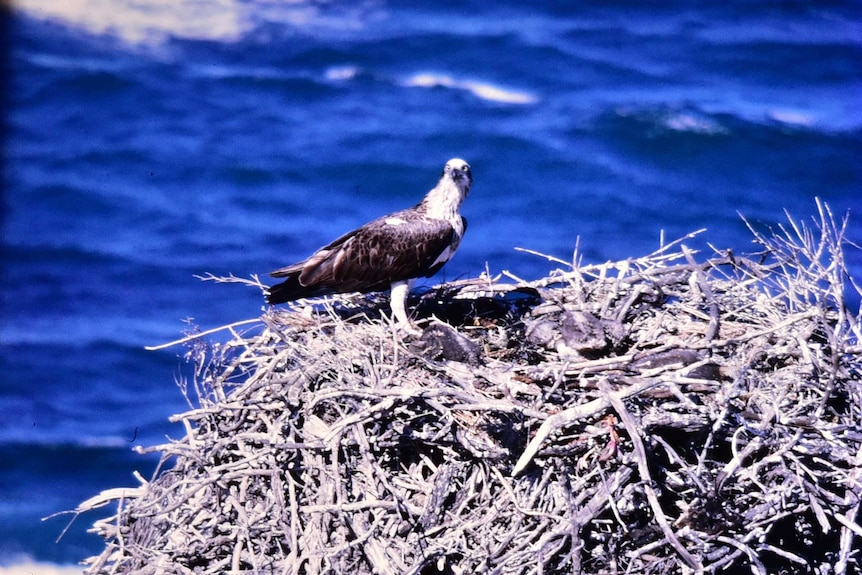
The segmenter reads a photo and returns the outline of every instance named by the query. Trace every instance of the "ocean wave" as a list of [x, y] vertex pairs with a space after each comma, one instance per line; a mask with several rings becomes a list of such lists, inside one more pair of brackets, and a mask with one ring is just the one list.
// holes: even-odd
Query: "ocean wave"
[[688, 132], [702, 134], [722, 134], [728, 131], [717, 122], [710, 118], [689, 113], [684, 112], [666, 115], [661, 121], [664, 126], [672, 131], [683, 132]]
[[7, 453], [19, 450], [23, 453], [27, 453], [29, 459], [42, 457], [51, 458], [54, 450], [63, 449], [69, 452], [84, 452], [113, 451], [119, 449], [124, 452], [130, 452], [137, 437], [125, 437], [117, 435], [106, 435], [102, 436], [90, 435], [85, 435], [78, 437], [73, 434], [63, 433], [55, 435], [45, 435], [35, 436], [31, 433], [27, 434], [6, 433], [0, 440], [0, 447]]
[[767, 118], [778, 123], [796, 127], [813, 128], [817, 122], [817, 118], [814, 114], [799, 110], [783, 109], [771, 109], [766, 111]]
[[3, 563], [0, 567], [0, 575], [80, 575], [83, 567], [71, 565], [62, 565], [50, 563], [40, 562], [25, 558], [14, 558], [7, 561], [0, 559]]
[[37, 19], [54, 21], [98, 35], [112, 35], [132, 44], [158, 43], [170, 36], [204, 40], [237, 40], [250, 28], [244, 4], [235, 0], [213, 0], [204, 4], [193, 0], [160, 0], [144, 3], [126, 2], [119, 6], [115, 0], [67, 0], [60, 2], [49, 0], [17, 0], [13, 5], [15, 9]]
[[687, 133], [708, 136], [727, 134], [728, 130], [717, 118], [703, 112], [692, 109], [671, 109], [664, 107], [653, 108], [647, 107], [631, 108], [625, 107], [615, 109], [615, 115], [619, 118], [632, 120], [647, 127], [651, 134], [656, 131], [666, 132]]
[[335, 6], [329, 6], [309, 0], [290, 0], [286, 2], [267, 2], [235, 0], [212, 0], [205, 2], [194, 0], [153, 0], [141, 3], [130, 0], [66, 0], [59, 2], [52, 0], [17, 0], [12, 4], [16, 10], [38, 20], [53, 21], [91, 34], [112, 36], [133, 45], [159, 45], [171, 38], [227, 42], [238, 42], [268, 24], [281, 25], [313, 35], [322, 35], [362, 29], [370, 11], [377, 10], [374, 2]]
[[326, 69], [324, 75], [327, 81], [345, 81], [354, 79], [359, 74], [360, 70], [357, 66], [344, 65], [346, 66], [334, 66]]
[[742, 126], [765, 130], [779, 130], [813, 134], [838, 135], [852, 132], [859, 129], [858, 123], [846, 118], [842, 125], [831, 121], [822, 114], [808, 110], [785, 107], [773, 107], [763, 104], [737, 105], [735, 108], [682, 106], [626, 106], [618, 107], [613, 110], [613, 116], [624, 122], [631, 122], [641, 126], [648, 135], [675, 133], [706, 137], [725, 136]]
[[480, 99], [493, 102], [509, 104], [528, 105], [536, 103], [539, 98], [528, 92], [515, 90], [487, 83], [470, 80], [459, 80], [445, 74], [419, 73], [405, 79], [401, 84], [406, 87], [429, 88], [436, 88], [440, 87], [466, 91]]

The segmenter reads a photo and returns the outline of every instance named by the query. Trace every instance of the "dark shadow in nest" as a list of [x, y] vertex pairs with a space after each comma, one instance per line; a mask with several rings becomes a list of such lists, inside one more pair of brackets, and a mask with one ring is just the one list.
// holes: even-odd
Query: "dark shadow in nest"
[[442, 286], [419, 294], [418, 302], [414, 301], [416, 296], [412, 296], [408, 302], [411, 306], [415, 305], [415, 315], [419, 318], [434, 317], [453, 326], [476, 325], [485, 322], [510, 326], [520, 321], [523, 315], [543, 301], [537, 289], [529, 287], [521, 287], [491, 295], [457, 297], [464, 291], [459, 287]]
[[[536, 288], [522, 287], [487, 295], [457, 297], [464, 292], [463, 287], [440, 286], [421, 290], [415, 290], [408, 296], [407, 310], [413, 321], [421, 325], [423, 321], [434, 318], [453, 326], [479, 325], [485, 322], [509, 326], [519, 322], [523, 315], [543, 301]], [[330, 301], [331, 305], [329, 311], [323, 299], [319, 304], [313, 304], [313, 309], [319, 313], [333, 313], [341, 319], [350, 323], [358, 323], [370, 320], [379, 320], [391, 315], [390, 299], [388, 292], [374, 292], [366, 294], [335, 296]]]

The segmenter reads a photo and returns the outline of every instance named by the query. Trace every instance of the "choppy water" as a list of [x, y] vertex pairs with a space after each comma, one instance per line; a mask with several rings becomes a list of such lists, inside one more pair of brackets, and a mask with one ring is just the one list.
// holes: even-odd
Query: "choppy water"
[[[568, 259], [578, 237], [587, 262], [644, 255], [660, 243], [704, 227], [708, 230], [694, 246], [754, 250], [739, 212], [761, 227], [814, 214], [818, 196], [840, 214], [853, 209], [850, 238], [862, 243], [862, 5], [855, 3], [678, 2], [647, 10], [636, 3], [468, 3], [444, 8], [436, 2], [178, 2], [144, 6], [134, 2], [21, 0], [4, 22], [8, 43], [4, 130], [0, 431], [0, 565], [18, 556], [70, 563], [99, 551], [101, 542], [84, 530], [98, 516], [80, 518], [59, 543], [54, 543], [67, 519], [39, 520], [108, 488], [133, 484], [132, 469], [149, 476], [156, 462], [130, 453], [131, 446], [159, 443], [173, 430], [166, 417], [187, 407], [173, 380], [183, 368], [176, 350], [145, 352], [142, 346], [175, 339], [190, 320], [203, 329], [257, 316], [263, 306], [259, 293], [243, 287], [200, 283], [194, 274], [260, 274], [303, 257], [335, 236], [387, 211], [413, 204], [433, 185], [445, 160], [463, 156], [473, 165], [474, 188], [463, 210], [471, 225], [459, 252], [435, 280], [506, 270], [527, 279], [545, 276], [551, 268], [546, 260], [514, 251], [516, 245]], [[859, 251], [847, 253], [856, 278], [862, 277]]]

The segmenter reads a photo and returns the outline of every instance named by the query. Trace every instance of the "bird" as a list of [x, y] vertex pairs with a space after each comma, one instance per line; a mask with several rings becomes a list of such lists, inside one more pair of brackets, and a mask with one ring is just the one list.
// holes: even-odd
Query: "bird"
[[290, 302], [298, 299], [353, 292], [366, 293], [390, 290], [390, 305], [394, 319], [409, 331], [415, 331], [406, 313], [406, 299], [416, 279], [434, 275], [455, 253], [467, 228], [467, 220], [459, 213], [472, 185], [471, 166], [461, 158], [453, 158], [447, 162], [435, 187], [415, 206], [379, 217], [321, 247], [306, 259], [271, 272], [270, 276], [285, 280], [267, 289], [266, 300], [272, 305]]

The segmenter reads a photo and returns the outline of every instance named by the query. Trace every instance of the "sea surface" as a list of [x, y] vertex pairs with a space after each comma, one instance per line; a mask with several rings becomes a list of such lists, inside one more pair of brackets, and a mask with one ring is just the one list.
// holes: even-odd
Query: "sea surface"
[[[86, 529], [115, 509], [49, 518], [108, 488], [137, 485], [134, 470], [149, 479], [157, 462], [131, 450], [183, 435], [167, 418], [189, 407], [175, 381], [190, 374], [181, 347], [151, 353], [143, 347], [173, 340], [189, 329], [207, 329], [258, 316], [264, 307], [259, 291], [242, 285], [204, 283], [195, 277], [208, 273], [249, 277], [301, 259], [336, 236], [380, 214], [412, 205], [434, 185], [446, 160], [459, 156], [471, 162], [475, 183], [463, 210], [470, 226], [459, 253], [431, 283], [505, 271], [528, 280], [546, 276], [557, 264], [514, 249], [518, 246], [570, 261], [576, 244], [586, 264], [646, 255], [662, 243], [707, 228], [688, 244], [709, 256], [710, 248], [757, 251], [743, 217], [760, 230], [816, 215], [818, 197], [840, 218], [850, 210], [848, 238], [862, 245], [862, 2], [669, 1], [650, 9], [637, 2], [432, 2], [395, 0], [152, 2], [129, 0], [19, 0], [3, 16], [4, 66], [2, 104], [2, 307], [0, 349], [0, 570], [15, 572], [9, 565], [70, 565], [101, 551], [103, 542]], [[846, 257], [854, 278], [862, 279], [860, 250], [848, 248]]]

